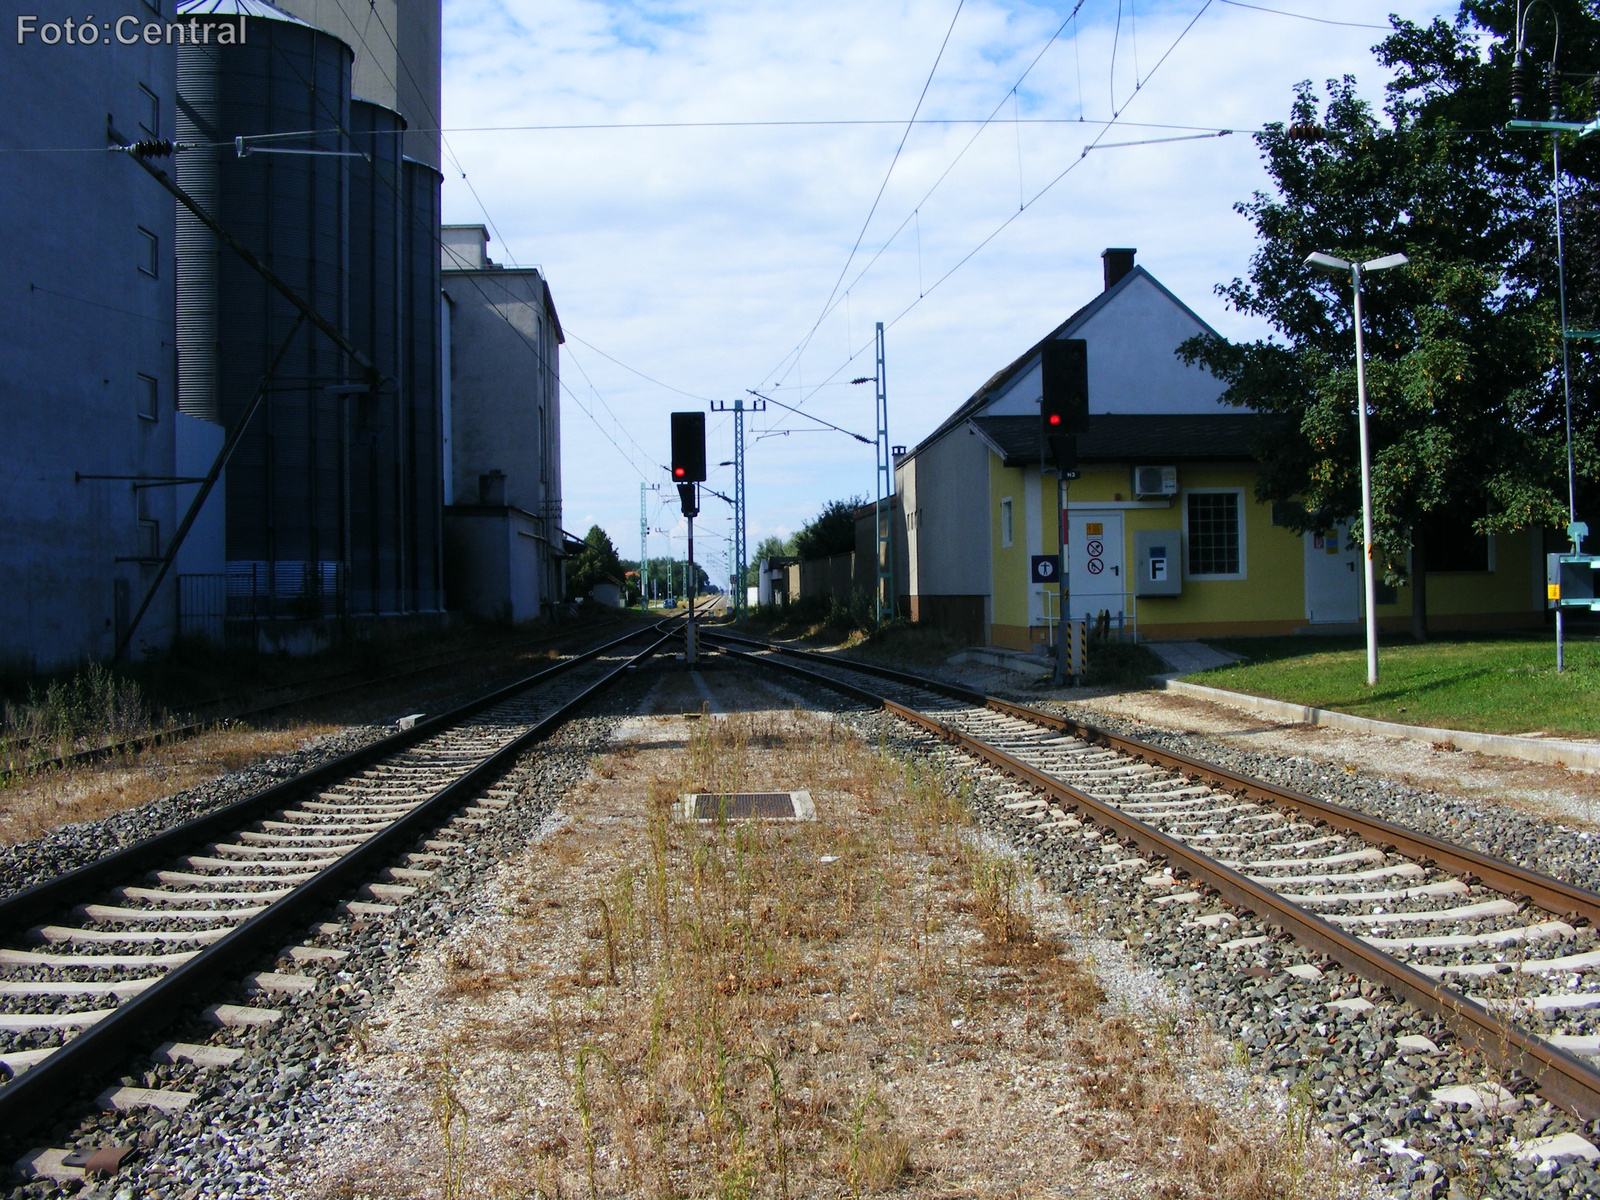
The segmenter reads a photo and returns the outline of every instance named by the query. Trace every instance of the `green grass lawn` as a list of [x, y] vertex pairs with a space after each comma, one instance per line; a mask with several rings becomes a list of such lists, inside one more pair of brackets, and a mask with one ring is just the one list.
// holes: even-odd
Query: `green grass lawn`
[[1360, 637], [1207, 639], [1210, 645], [1247, 656], [1247, 662], [1188, 676], [1191, 681], [1374, 718], [1417, 724], [1498, 733], [1600, 736], [1600, 639], [1588, 630], [1566, 642], [1566, 672], [1555, 673], [1554, 634], [1452, 636], [1420, 644], [1398, 640], [1380, 643], [1380, 683], [1371, 689], [1365, 684], [1365, 643]]

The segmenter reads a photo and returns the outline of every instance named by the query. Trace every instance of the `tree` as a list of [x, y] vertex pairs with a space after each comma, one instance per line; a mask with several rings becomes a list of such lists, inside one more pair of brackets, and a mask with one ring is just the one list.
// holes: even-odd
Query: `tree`
[[593, 524], [584, 539], [584, 549], [567, 564], [568, 595], [577, 598], [585, 598], [596, 584], [615, 580], [621, 584], [624, 576], [624, 570], [611, 539], [600, 526]]
[[[1479, 38], [1510, 29], [1511, 5], [1468, 1], [1454, 22], [1402, 23], [1377, 49], [1378, 60], [1397, 71], [1381, 118], [1356, 95], [1353, 78], [1329, 82], [1325, 101], [1308, 82], [1298, 86], [1289, 121], [1256, 135], [1275, 189], [1236, 206], [1261, 236], [1248, 278], [1217, 288], [1232, 308], [1268, 320], [1276, 335], [1243, 346], [1201, 336], [1179, 348], [1185, 360], [1204, 364], [1226, 383], [1225, 401], [1276, 416], [1261, 435], [1258, 498], [1303, 505], [1291, 522], [1307, 532], [1360, 514], [1355, 364], [1350, 281], [1313, 272], [1303, 261], [1315, 249], [1356, 261], [1403, 250], [1411, 266], [1364, 280], [1363, 298], [1372, 453], [1374, 537], [1388, 583], [1412, 582], [1414, 635], [1425, 638], [1428, 530], [1461, 515], [1479, 536], [1565, 524], [1565, 476], [1554, 271], [1545, 248], [1553, 243], [1547, 140], [1502, 132], [1509, 110], [1510, 54], [1502, 42], [1480, 55]], [[1585, 67], [1600, 44], [1600, 22], [1563, 4], [1562, 46], [1572, 46], [1572, 28], [1580, 25]], [[1578, 182], [1594, 229], [1600, 233], [1600, 209], [1586, 175], [1600, 158], [1589, 149]], [[1588, 470], [1595, 474], [1593, 403], [1583, 400]], [[1591, 271], [1593, 298], [1600, 301], [1600, 271]]]
[[794, 554], [803, 559], [810, 560], [854, 551], [856, 542], [855, 533], [855, 510], [866, 502], [858, 496], [849, 499], [830, 502], [794, 536]]
[[763, 558], [773, 558], [791, 555], [793, 551], [783, 540], [774, 535], [769, 535], [758, 543], [752, 556], [754, 562], [758, 563]]

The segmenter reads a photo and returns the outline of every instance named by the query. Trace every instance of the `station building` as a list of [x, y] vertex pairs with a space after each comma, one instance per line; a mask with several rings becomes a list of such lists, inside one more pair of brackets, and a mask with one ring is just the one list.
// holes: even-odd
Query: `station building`
[[[1033, 559], [1058, 555], [1063, 517], [1068, 526], [1070, 615], [1108, 621], [1113, 632], [1144, 639], [1355, 631], [1364, 617], [1358, 536], [1343, 524], [1303, 536], [1287, 527], [1286, 514], [1256, 500], [1256, 438], [1268, 417], [1223, 404], [1219, 380], [1175, 356], [1179, 344], [1211, 328], [1141, 265], [1130, 248], [1104, 251], [1104, 291], [990, 379], [918, 445], [895, 462], [905, 550], [901, 603], [915, 620], [933, 623], [966, 641], [1025, 651], [1043, 647], [1058, 616], [1056, 584], [1034, 582]], [[1428, 531], [1427, 608], [1432, 629], [1505, 628], [1543, 624], [1544, 602], [1541, 532], [1487, 538], [1472, 536], [1467, 517]], [[1070, 481], [1065, 512], [1058, 508], [1056, 470], [1041, 465], [1041, 346], [1056, 338], [1086, 342], [1090, 412], [1088, 431], [1078, 436], [1080, 478]], [[1379, 588], [1379, 618], [1384, 628], [1409, 628], [1410, 588]]]

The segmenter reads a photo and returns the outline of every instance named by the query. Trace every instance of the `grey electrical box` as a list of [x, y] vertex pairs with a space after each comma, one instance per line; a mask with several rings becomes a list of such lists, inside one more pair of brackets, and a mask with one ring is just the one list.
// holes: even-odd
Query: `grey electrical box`
[[1181, 553], [1181, 530], [1135, 530], [1135, 570], [1134, 591], [1135, 597], [1179, 596], [1182, 590]]
[[1577, 554], [1547, 553], [1547, 606], [1551, 608], [1584, 608], [1600, 612], [1600, 556]]

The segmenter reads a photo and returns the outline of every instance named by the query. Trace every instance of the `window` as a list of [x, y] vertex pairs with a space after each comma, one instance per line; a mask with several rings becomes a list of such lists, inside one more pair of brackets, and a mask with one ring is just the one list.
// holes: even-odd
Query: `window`
[[160, 105], [158, 96], [142, 83], [139, 87], [140, 97], [140, 113], [139, 120], [140, 128], [152, 139], [158, 139], [160, 135]]
[[159, 532], [159, 524], [155, 519], [141, 518], [138, 522], [138, 534], [137, 557], [146, 560], [160, 559]]
[[159, 241], [157, 235], [141, 227], [138, 227], [139, 240], [139, 257], [138, 270], [153, 278], [158, 276]]
[[1424, 564], [1427, 573], [1456, 572], [1488, 572], [1494, 569], [1490, 537], [1475, 533], [1472, 527], [1478, 517], [1469, 511], [1437, 511], [1426, 514], [1423, 524]]
[[136, 377], [136, 400], [138, 417], [145, 420], [154, 421], [159, 420], [159, 397], [158, 382], [155, 378], [139, 373]]
[[1241, 493], [1237, 491], [1187, 492], [1185, 516], [1188, 557], [1188, 574], [1192, 577], [1239, 577], [1243, 575], [1243, 541], [1241, 521]]
[[1001, 534], [1001, 542], [1003, 547], [1010, 547], [1013, 543], [1013, 501], [1011, 497], [1002, 498], [1000, 510]]

